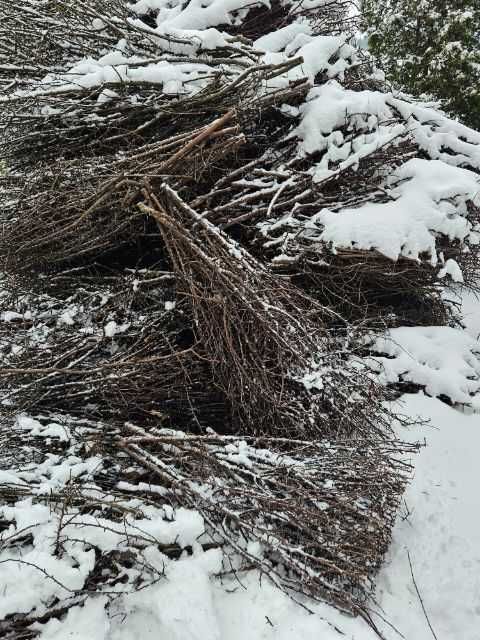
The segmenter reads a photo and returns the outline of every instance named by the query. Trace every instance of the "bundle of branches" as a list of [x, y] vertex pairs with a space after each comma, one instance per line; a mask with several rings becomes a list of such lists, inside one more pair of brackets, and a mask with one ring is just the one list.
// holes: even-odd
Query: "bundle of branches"
[[[32, 79], [38, 81], [64, 72], [66, 66], [84, 58], [96, 58], [113, 51], [126, 57], [141, 55], [145, 62], [158, 61], [159, 51], [176, 59], [183, 58], [186, 63], [198, 50], [203, 51], [200, 33], [194, 41], [188, 34], [161, 32], [152, 29], [148, 15], [143, 14], [143, 20], [138, 19], [141, 12], [136, 10], [135, 6], [121, 0], [28, 0], [20, 5], [4, 0], [0, 2], [1, 41], [0, 52], [0, 80], [6, 93], [18, 87], [31, 86]], [[244, 50], [243, 38], [231, 37], [223, 41], [219, 57], [233, 53], [239, 56]], [[209, 49], [207, 42], [205, 50]]]
[[405, 307], [405, 295], [417, 292], [417, 300], [424, 300], [424, 310], [432, 303], [432, 313], [424, 316], [425, 323], [435, 315], [445, 318], [445, 307], [437, 295], [436, 270], [410, 260], [391, 261], [377, 252], [341, 249], [333, 252], [327, 243], [319, 244], [318, 235], [313, 232], [315, 215], [324, 208], [334, 211], [373, 202], [388, 202], [389, 197], [382, 185], [388, 173], [415, 155], [417, 150], [411, 141], [401, 139], [376, 150], [360, 160], [357, 168], [348, 167], [319, 182], [314, 180], [305, 160], [296, 158], [295, 143], [282, 140], [276, 149], [270, 151], [219, 180], [208, 193], [199, 196], [190, 203], [203, 215], [226, 231], [231, 231], [251, 246], [253, 253], [262, 260], [269, 260], [273, 269], [284, 276], [290, 276], [297, 285], [315, 295], [322, 303], [335, 309], [348, 320], [368, 318], [374, 322], [380, 313], [386, 316], [393, 311], [403, 310], [403, 317], [409, 317]]
[[[372, 579], [386, 549], [401, 493], [410, 474], [409, 463], [397, 457], [416, 448], [396, 443], [304, 441], [296, 439], [221, 436], [214, 432], [199, 437], [163, 428], [146, 430], [129, 423], [124, 428], [57, 414], [35, 418], [20, 417], [13, 428], [5, 423], [0, 431], [3, 441], [19, 439], [17, 464], [7, 463], [11, 474], [1, 486], [0, 527], [4, 532], [0, 542], [0, 559], [9, 585], [8, 567], [30, 566], [32, 581], [43, 580], [43, 600], [26, 613], [7, 616], [0, 624], [4, 638], [34, 637], [51, 618], [63, 616], [70, 608], [84, 604], [88, 596], [112, 595], [104, 613], [113, 622], [117, 610], [127, 610], [132, 592], [153, 589], [169, 572], [169, 563], [200, 545], [205, 550], [222, 549], [223, 561], [215, 571], [219, 576], [236, 578], [242, 571], [256, 569], [287, 593], [325, 600], [347, 612], [363, 615], [371, 623], [369, 598], [375, 589]], [[49, 557], [48, 572], [36, 563], [36, 554], [46, 535], [53, 543], [41, 549]], [[27, 505], [34, 506], [26, 527], [20, 525]], [[60, 570], [74, 558], [76, 562], [68, 575]], [[25, 460], [25, 447], [36, 454]], [[27, 586], [24, 596], [30, 600]]]
[[[355, 204], [360, 205], [366, 202], [384, 201], [386, 197], [382, 184], [389, 172], [416, 154], [416, 147], [408, 140], [400, 139], [374, 151], [359, 160], [359, 166], [354, 168], [350, 166], [338, 171], [320, 182], [313, 180], [311, 168], [311, 159], [297, 157], [296, 150], [298, 142], [293, 136], [286, 136], [274, 141], [271, 147], [253, 163], [247, 163], [228, 176], [219, 180], [207, 194], [201, 196], [193, 202], [212, 221], [226, 229], [237, 224], [265, 222], [258, 227], [262, 229], [278, 219], [286, 225], [292, 212], [300, 219], [310, 217], [325, 207], [337, 211]], [[278, 239], [281, 231], [280, 225], [275, 225], [268, 240]], [[263, 246], [270, 258], [276, 249], [267, 244]], [[231, 209], [226, 206], [230, 201]], [[277, 226], [280, 230], [275, 234]]]
[[415, 449], [393, 441], [379, 446], [366, 440], [354, 443], [270, 438], [237, 438], [213, 434], [199, 437], [159, 430], [149, 433], [130, 425], [131, 435], [120, 441], [120, 447], [170, 489], [178, 502], [201, 513], [213, 541], [222, 541], [232, 552], [231, 565], [235, 566], [234, 551], [242, 558], [242, 566], [258, 568], [282, 588], [315, 598], [325, 599], [351, 612], [366, 614], [367, 595], [373, 584], [371, 580], [388, 546], [399, 498], [409, 475], [409, 465], [392, 455]]
[[[442, 263], [433, 265], [431, 255], [425, 252], [417, 259], [401, 256], [393, 260], [377, 249], [357, 249], [354, 245], [335, 247], [328, 243], [318, 246], [318, 238], [312, 226], [305, 234], [297, 232], [300, 225], [287, 221], [284, 229], [277, 227], [274, 232], [280, 235], [271, 242], [270, 247], [275, 248], [279, 240], [282, 244], [282, 253], [273, 258], [273, 268], [283, 274], [291, 275], [296, 283], [321, 299], [327, 306], [332, 306], [350, 320], [365, 318], [369, 323], [380, 317], [390, 326], [419, 325], [444, 325], [454, 321], [454, 310], [445, 302], [444, 289], [452, 285], [454, 289], [459, 281], [466, 288], [476, 293], [480, 292], [480, 246], [476, 240], [470, 243], [464, 243], [460, 240], [453, 241], [445, 235], [436, 239], [442, 258]], [[473, 228], [478, 229], [478, 206], [469, 200], [466, 218]], [[456, 265], [452, 274], [448, 269], [448, 264]]]
[[328, 250], [327, 246], [320, 255], [311, 247], [305, 249], [302, 258], [294, 263], [278, 261], [274, 267], [280, 272], [291, 275], [294, 282], [305, 288], [314, 296], [324, 301], [328, 306], [332, 306], [349, 319], [358, 319], [373, 327], [380, 321], [388, 326], [423, 325], [442, 325], [454, 321], [454, 311], [444, 302], [443, 289], [438, 282], [437, 271], [426, 262], [419, 265], [416, 261], [404, 258], [393, 262], [379, 252], [348, 249]]
[[[153, 187], [167, 178], [189, 197], [209, 190], [211, 183], [218, 184], [219, 176], [230, 175], [225, 166], [243, 165], [245, 156], [263, 153], [274, 115], [267, 104], [265, 113], [258, 111], [258, 127], [248, 139], [240, 130], [253, 108], [247, 104], [242, 111], [231, 110], [196, 129], [189, 128], [181, 133], [147, 144], [118, 156], [97, 157], [89, 159], [59, 161], [53, 166], [47, 163], [38, 165], [25, 177], [22, 173], [4, 176], [1, 183], [10, 196], [3, 209], [5, 221], [0, 240], [0, 257], [10, 270], [26, 274], [33, 269], [57, 269], [63, 264], [84, 264], [105, 254], [128, 248], [145, 259], [146, 253], [158, 252], [158, 241], [146, 217], [135, 205], [140, 199], [143, 179], [147, 178]], [[305, 93], [305, 83], [295, 83], [281, 94], [293, 99]], [[278, 115], [276, 126], [286, 130], [290, 121]]]
[[19, 81], [29, 84], [32, 78], [42, 79], [48, 73], [63, 70], [65, 63], [72, 62], [83, 57], [98, 55], [116, 46], [127, 28], [130, 39], [147, 52], [150, 41], [150, 52], [156, 49], [147, 30], [133, 24], [127, 19], [135, 17], [126, 4], [115, 0], [80, 2], [64, 0], [41, 2], [37, 0], [27, 0], [22, 5], [21, 10], [11, 3], [3, 0], [0, 4], [1, 37], [0, 60], [3, 82], [10, 76], [12, 85], [16, 86]]
[[38, 270], [53, 270], [57, 264], [83, 264], [86, 258], [94, 259], [109, 250], [121, 249], [140, 240], [149, 233], [137, 210], [131, 204], [137, 191], [136, 183], [122, 178], [113, 179], [106, 168], [108, 159], [103, 160], [58, 162], [55, 166], [40, 166], [29, 174], [26, 180], [19, 176], [13, 197], [7, 204], [4, 210], [8, 221], [0, 241], [0, 252], [3, 262], [10, 271], [28, 273], [34, 268]]
[[[158, 38], [168, 31], [167, 25], [156, 30], [132, 16], [142, 8], [121, 9], [120, 2], [100, 30], [101, 7], [65, 4], [60, 10], [66, 24], [81, 15], [96, 24], [88, 37], [120, 25], [125, 42], [114, 58], [104, 56], [89, 69], [75, 68], [67, 75], [53, 72], [32, 90], [16, 93], [3, 105], [6, 133], [2, 154], [13, 164], [35, 163], [39, 152], [44, 160], [60, 154], [73, 157], [123, 150], [127, 157], [108, 156], [66, 163], [61, 172], [66, 184], [56, 184], [58, 171], [39, 168], [37, 177], [29, 178], [27, 187], [9, 215], [13, 222], [4, 234], [4, 250], [14, 246], [18, 263], [28, 269], [37, 260], [44, 266], [112, 250], [149, 233], [137, 211], [119, 217], [119, 212], [128, 212], [138, 196], [137, 179], [145, 175], [171, 179], [187, 202], [251, 246], [253, 240], [260, 245], [255, 254], [285, 272], [311, 290], [312, 279], [325, 304], [335, 304], [348, 319], [381, 315], [395, 323], [416, 321], [408, 315], [419, 307], [430, 312], [424, 323], [448, 317], [436, 286], [438, 270], [429, 268], [428, 260], [388, 262], [383, 254], [346, 246], [334, 253], [314, 220], [322, 208], [334, 212], [372, 202], [389, 202], [392, 198], [384, 183], [389, 174], [419, 152], [418, 140], [413, 140], [411, 127], [404, 127], [392, 142], [392, 135], [380, 136], [367, 152], [358, 153], [357, 163], [335, 161], [334, 146], [340, 159], [360, 146], [372, 124], [370, 113], [348, 113], [332, 134], [327, 150], [300, 157], [294, 150], [302, 134], [302, 123], [292, 132], [291, 117], [309, 89], [301, 65], [307, 49], [295, 49], [278, 64], [262, 63], [261, 53], [239, 36], [231, 46], [224, 41], [211, 51], [202, 39], [186, 53], [185, 43], [172, 41], [173, 50], [166, 54]], [[359, 87], [364, 62], [340, 36], [325, 67], [319, 66], [318, 82], [326, 82], [339, 62], [346, 86]], [[329, 3], [321, 9], [284, 6], [281, 27], [306, 19], [311, 33], [331, 33], [332, 16], [346, 13], [346, 3]], [[208, 139], [194, 143], [210, 126], [212, 115], [229, 113], [235, 105], [238, 120]], [[378, 128], [400, 128], [405, 106], [391, 99], [389, 120], [378, 121]], [[329, 166], [330, 176], [318, 182], [311, 166]], [[289, 103], [289, 117], [278, 117], [272, 105]], [[468, 259], [465, 242], [450, 252]], [[176, 90], [170, 91], [164, 65], [169, 67]], [[273, 131], [264, 125], [273, 117], [279, 124]], [[71, 36], [81, 42], [87, 37], [81, 29]], [[34, 225], [35, 240], [22, 242]], [[401, 302], [410, 288], [408, 312]], [[445, 249], [438, 247], [448, 261], [449, 240]], [[67, 191], [72, 197], [64, 203], [61, 193]], [[228, 157], [230, 173], [220, 163]], [[57, 7], [36, 8], [40, 11], [57, 11]], [[378, 282], [387, 293], [378, 296]], [[201, 49], [205, 44], [209, 52], [206, 58]], [[78, 240], [72, 252], [72, 235]]]
[[209, 58], [208, 62], [186, 62], [182, 56], [159, 62], [126, 58], [123, 64], [107, 66], [99, 64], [97, 69], [86, 75], [83, 70], [54, 78], [32, 90], [14, 93], [3, 100], [0, 121], [0, 127], [4, 129], [4, 139], [1, 146], [2, 154], [12, 165], [35, 165], [40, 154], [45, 161], [61, 155], [68, 158], [109, 153], [137, 148], [153, 140], [164, 141], [172, 135], [177, 136], [179, 131], [187, 134], [194, 123], [201, 127], [212, 114], [224, 113], [242, 102], [244, 111], [262, 110], [295, 98], [302, 99], [308, 90], [304, 82], [297, 86], [282, 86], [261, 96], [261, 88], [302, 63], [301, 56], [276, 64], [259, 64], [257, 55], [243, 63], [236, 60], [241, 53], [236, 51], [231, 60]]
[[[319, 181], [312, 173], [311, 159], [298, 158], [291, 142], [284, 141], [256, 161], [244, 165], [227, 177], [221, 178], [211, 191], [196, 198], [190, 203], [203, 215], [248, 244], [259, 258], [269, 260], [273, 270], [292, 278], [294, 282], [351, 321], [367, 318], [374, 322], [381, 315], [388, 324], [442, 324], [448, 321], [451, 313], [441, 296], [442, 284], [439, 278], [440, 268], [431, 253], [425, 252], [413, 258], [400, 254], [393, 259], [380, 248], [355, 246], [355, 239], [336, 246], [325, 232], [323, 211], [341, 214], [344, 210], [360, 213], [364, 205], [394, 203], [399, 196], [394, 192], [399, 179], [391, 178], [418, 154], [418, 147], [406, 134], [360, 157], [355, 167], [350, 162], [330, 171], [331, 175]], [[478, 206], [473, 178], [470, 195], [462, 206], [462, 218], [468, 229], [455, 239], [445, 233], [436, 233], [436, 250], [441, 257], [441, 266], [453, 259], [458, 265], [464, 286], [478, 291], [479, 277]]]
[[245, 432], [291, 435], [332, 434], [339, 436], [380, 433], [389, 422], [374, 382], [349, 359], [356, 343], [348, 329], [343, 339], [332, 339], [325, 328], [325, 320], [343, 321], [334, 312], [318, 303], [284, 280], [273, 275], [249, 253], [185, 203], [171, 187], [164, 184], [156, 195], [146, 188], [144, 192], [149, 206], [140, 204], [140, 208], [153, 217], [158, 223], [175, 271], [178, 295], [186, 298], [193, 311], [193, 330], [206, 358], [210, 361], [215, 382], [228, 399]]
[[37, 409], [50, 410], [68, 410], [71, 415], [129, 420], [141, 418], [144, 424], [162, 419], [165, 425], [174, 425], [197, 431], [210, 427], [225, 429], [230, 413], [228, 402], [214, 385], [208, 362], [198, 356], [191, 328], [191, 312], [176, 303], [171, 274], [163, 274], [151, 279], [149, 271], [135, 274], [121, 284], [113, 278], [100, 289], [97, 275], [89, 289], [78, 288], [80, 278], [76, 278], [77, 289], [66, 301], [46, 295], [18, 298], [14, 307], [12, 296], [3, 300], [5, 307], [18, 309], [5, 313], [6, 322], [0, 324], [0, 351], [3, 360], [0, 374], [6, 413]]

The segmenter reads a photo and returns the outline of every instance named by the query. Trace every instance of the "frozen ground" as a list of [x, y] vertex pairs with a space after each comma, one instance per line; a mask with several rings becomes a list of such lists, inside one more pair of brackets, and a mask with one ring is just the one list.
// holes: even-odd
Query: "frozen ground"
[[439, 640], [478, 640], [480, 636], [480, 520], [478, 488], [480, 483], [480, 468], [478, 464], [478, 453], [480, 449], [480, 415], [464, 415], [433, 399], [420, 395], [405, 398], [405, 408], [408, 413], [421, 415], [431, 420], [431, 427], [418, 428], [410, 436], [426, 437], [428, 446], [421, 452], [416, 464], [415, 478], [405, 496], [410, 515], [404, 521], [400, 518], [394, 533], [394, 539], [387, 565], [379, 580], [380, 600], [388, 618], [408, 639], [419, 640], [432, 637], [413, 584], [407, 553], [410, 553], [415, 579], [431, 624]]
[[471, 336], [478, 340], [480, 339], [480, 299], [471, 293], [467, 293], [462, 296], [462, 313], [466, 329]]

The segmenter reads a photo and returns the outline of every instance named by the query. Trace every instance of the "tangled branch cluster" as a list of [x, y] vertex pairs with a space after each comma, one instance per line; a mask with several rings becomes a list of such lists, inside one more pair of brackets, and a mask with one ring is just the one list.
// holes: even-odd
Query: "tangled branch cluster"
[[[217, 573], [224, 579], [237, 577], [247, 570], [256, 570], [293, 597], [327, 600], [346, 612], [360, 614], [374, 626], [369, 604], [362, 595], [367, 585], [373, 590], [372, 576], [387, 548], [399, 498], [410, 474], [410, 466], [396, 457], [416, 450], [400, 442], [305, 441], [291, 438], [188, 434], [163, 428], [142, 428], [131, 423], [121, 426], [51, 415], [36, 420], [20, 418], [16, 426], [1, 430], [2, 451], [8, 450], [24, 468], [41, 470], [33, 479], [19, 472], [1, 486], [0, 525], [3, 531], [0, 549], [0, 562], [30, 565], [30, 555], [20, 554], [27, 547], [35, 549], [48, 536], [51, 549], [50, 571], [33, 566], [57, 595], [38, 610], [6, 617], [0, 624], [4, 638], [34, 638], [41, 625], [64, 614], [93, 595], [109, 597], [111, 611], [121, 609], [132, 594], [166, 580], [165, 565], [193, 552], [193, 547], [221, 551], [224, 559]], [[96, 555], [81, 588], [72, 588], [55, 576], [55, 569], [93, 550]], [[26, 528], [17, 528], [14, 515], [27, 505], [36, 505], [37, 512], [49, 511], [50, 517]], [[180, 532], [177, 523], [195, 513], [195, 543]], [[85, 461], [62, 475], [60, 459]], [[57, 477], [55, 488], [44, 490]]]
[[[222, 576], [255, 568], [287, 592], [324, 600], [369, 619], [374, 575], [387, 548], [395, 515], [410, 468], [400, 457], [413, 450], [392, 438], [388, 396], [361, 358], [363, 327], [447, 319], [448, 311], [439, 290], [438, 270], [426, 256], [393, 260], [375, 250], [335, 246], [323, 239], [317, 212], [393, 202], [400, 182], [390, 177], [410, 159], [427, 156], [424, 140], [428, 129], [431, 158], [447, 154], [455, 165], [475, 168], [476, 142], [443, 134], [444, 122], [425, 119], [412, 103], [388, 96], [388, 116], [348, 112], [315, 152], [301, 149], [302, 119], [318, 87], [342, 87], [349, 100], [379, 88], [368, 59], [341, 34], [352, 28], [348, 2], [275, 3], [268, 9], [239, 0], [198, 28], [189, 24], [189, 5], [179, 1], [175, 17], [162, 19], [144, 3], [86, 0], [0, 2], [1, 29], [12, 36], [0, 42], [1, 128], [0, 156], [8, 169], [0, 179], [2, 197], [0, 251], [2, 311], [0, 326], [0, 386], [2, 390], [2, 467], [17, 467], [18, 480], [0, 487], [8, 511], [3, 512], [0, 561], [22, 562], [11, 550], [31, 543], [31, 537], [15, 530], [22, 501], [51, 505], [56, 534], [52, 555], [58, 562], [78, 544], [85, 553], [94, 550], [95, 561], [81, 588], [71, 589], [67, 599], [53, 591], [44, 609], [9, 615], [0, 624], [5, 638], [33, 638], [37, 623], [60, 617], [94, 592], [102, 594], [125, 582], [125, 593], [153, 585], [164, 576], [159, 564], [145, 561], [146, 548], [167, 563], [195, 544], [138, 535], [153, 513], [166, 523], [174, 510], [189, 509], [201, 515], [200, 545], [223, 550]], [[52, 453], [67, 464], [76, 456], [87, 470], [94, 451], [102, 471], [96, 474], [80, 472], [46, 496], [38, 477]], [[465, 266], [466, 281], [475, 283], [477, 244], [438, 233], [436, 239], [444, 257]], [[11, 438], [11, 424], [20, 411], [36, 415], [41, 442], [19, 430]], [[49, 437], [48, 420], [81, 427], [81, 439]], [[114, 531], [117, 548], [81, 532], [90, 526]], [[478, 206], [467, 197], [465, 225], [478, 226]], [[268, 38], [297, 30], [299, 38], [286, 45]], [[26, 446], [32, 451], [28, 478], [21, 474]], [[112, 598], [106, 609], [113, 611], [119, 602]]]

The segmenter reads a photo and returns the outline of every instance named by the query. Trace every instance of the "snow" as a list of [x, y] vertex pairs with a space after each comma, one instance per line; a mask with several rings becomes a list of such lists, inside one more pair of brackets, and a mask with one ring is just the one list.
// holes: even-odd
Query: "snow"
[[480, 340], [480, 298], [477, 294], [463, 290], [461, 290], [460, 293], [459, 300], [461, 304], [461, 315], [466, 328], [467, 333], [476, 340]]
[[263, 48], [272, 47], [273, 51], [267, 49], [262, 58], [262, 63], [267, 64], [279, 65], [288, 62], [293, 58], [302, 59], [301, 64], [274, 78], [268, 82], [268, 90], [285, 87], [294, 80], [307, 79], [312, 86], [316, 75], [322, 72], [326, 73], [328, 78], [343, 77], [345, 71], [355, 62], [355, 49], [347, 43], [347, 36], [310, 36], [300, 31], [285, 47], [285, 51], [276, 52], [281, 43], [275, 38], [265, 40], [259, 45]]
[[47, 76], [40, 87], [33, 95], [42, 95], [46, 93], [66, 92], [109, 85], [122, 85], [141, 82], [163, 85], [163, 93], [168, 94], [175, 94], [188, 91], [193, 93], [203, 87], [205, 83], [205, 78], [211, 71], [209, 66], [202, 64], [172, 64], [164, 60], [159, 62], [136, 67], [136, 60], [131, 60], [119, 54], [115, 54], [115, 61], [111, 58], [97, 60], [89, 59], [74, 66], [66, 76], [51, 77]]
[[[119, 611], [123, 611], [128, 614], [123, 624], [115, 624], [109, 637], [116, 640], [128, 640], [139, 635], [146, 640], [156, 640], [160, 638], [171, 640], [222, 640], [224, 636], [220, 632], [217, 614], [213, 599], [213, 586], [209, 576], [221, 568], [221, 554], [218, 550], [199, 552], [191, 558], [168, 564], [165, 580], [146, 590], [132, 594], [125, 598]], [[152, 553], [148, 560], [153, 563]]]
[[[174, 29], [181, 30], [204, 30], [222, 24], [231, 24], [231, 14], [252, 4], [251, 0], [190, 0], [183, 8], [181, 2], [166, 2], [162, 0], [140, 0], [133, 5], [133, 9], [140, 15], [151, 9], [160, 9], [158, 14], [157, 23], [170, 32]], [[258, 2], [258, 4], [264, 4], [268, 6], [268, 2]]]
[[439, 640], [477, 640], [480, 624], [480, 522], [478, 507], [478, 487], [480, 480], [478, 453], [480, 449], [480, 423], [478, 415], [464, 415], [437, 400], [420, 394], [405, 397], [401, 409], [408, 415], [418, 415], [431, 420], [431, 427], [417, 427], [408, 434], [401, 428], [400, 436], [415, 439], [426, 437], [428, 446], [421, 451], [415, 463], [415, 476], [404, 497], [410, 514], [407, 519], [398, 519], [386, 565], [378, 579], [378, 594], [386, 617], [410, 640], [426, 640], [433, 637], [428, 627], [412, 582], [407, 550], [410, 554], [415, 578], [431, 623]]
[[454, 404], [468, 405], [475, 410], [480, 410], [480, 343], [461, 330], [442, 326], [432, 327], [401, 327], [390, 330], [387, 335], [376, 340], [372, 347], [373, 351], [384, 354], [387, 356], [375, 358], [375, 363], [379, 365], [381, 381], [385, 383], [410, 382], [425, 388], [427, 394], [434, 397], [445, 396]]
[[[447, 165], [440, 161], [413, 159], [400, 166], [390, 177], [391, 197], [395, 199], [385, 203], [369, 203], [355, 209], [345, 209], [335, 213], [325, 208], [313, 218], [312, 223], [324, 227], [319, 239], [332, 245], [334, 249], [338, 247], [353, 247], [365, 250], [374, 249], [393, 260], [403, 257], [418, 260], [423, 253], [428, 255], [432, 266], [438, 265], [439, 257], [437, 242], [439, 234], [462, 241], [469, 237], [477, 241], [478, 232], [465, 217], [467, 200], [476, 200], [479, 188], [478, 177], [472, 171]], [[457, 281], [462, 277], [458, 268], [453, 272]]]
[[385, 120], [391, 116], [391, 112], [386, 102], [385, 95], [374, 91], [353, 91], [344, 89], [335, 79], [325, 84], [314, 88], [308, 94], [306, 103], [300, 109], [302, 116], [301, 123], [293, 133], [300, 139], [299, 149], [302, 154], [306, 154], [324, 150], [328, 147], [329, 135], [335, 130], [345, 124], [346, 120], [354, 114], [358, 114], [357, 123], [364, 127], [366, 131], [372, 128], [365, 119], [363, 114], [374, 116], [378, 120]]
[[311, 35], [313, 29], [307, 21], [300, 20], [292, 23], [273, 32], [267, 34], [254, 41], [255, 49], [267, 52], [279, 52], [286, 49], [299, 34]]
[[[444, 116], [429, 105], [411, 101], [407, 96], [370, 90], [354, 91], [344, 88], [334, 79], [337, 71], [341, 78], [341, 69], [326, 63], [322, 57], [323, 64], [315, 67], [317, 73], [322, 66], [332, 80], [322, 85], [312, 88], [304, 105], [300, 108], [302, 119], [294, 134], [299, 138], [299, 156], [322, 150], [326, 152], [317, 165], [314, 175], [318, 181], [335, 173], [330, 164], [340, 161], [339, 168], [354, 166], [359, 159], [400, 136], [412, 137], [430, 158], [441, 161], [448, 165], [480, 169], [480, 134]], [[350, 65], [356, 62], [355, 54], [344, 47], [339, 48], [340, 58], [338, 62], [347, 68], [345, 61], [350, 60]], [[345, 142], [337, 129], [346, 124], [348, 132], [354, 135], [353, 139]], [[272, 35], [271, 45], [274, 49], [280, 44]], [[404, 121], [399, 121], [395, 114], [399, 114]], [[296, 53], [303, 55], [303, 49]], [[323, 46], [328, 47], [327, 41]]]
[[60, 441], [69, 442], [71, 435], [69, 430], [66, 426], [54, 423], [43, 424], [37, 420], [35, 420], [28, 416], [24, 415], [19, 415], [16, 419], [16, 426], [20, 429], [27, 431], [32, 435], [48, 438], [58, 438]]
[[[294, 53], [303, 58], [304, 63], [301, 67], [301, 71], [313, 84], [315, 76], [322, 71], [327, 71], [329, 77], [342, 76], [343, 72], [349, 67], [348, 58], [352, 56], [354, 52], [354, 48], [346, 43], [346, 36], [326, 36], [313, 38], [305, 35], [302, 40], [307, 41]], [[332, 64], [328, 61], [336, 54], [338, 54], [338, 60]], [[295, 45], [295, 40], [291, 46], [293, 52]]]
[[18, 320], [23, 320], [24, 316], [23, 315], [16, 312], [10, 311], [5, 311], [0, 313], [0, 321], [5, 322], [10, 322]]
[[438, 274], [439, 279], [441, 279], [448, 275], [454, 281], [452, 282], [461, 283], [464, 281], [463, 275], [460, 267], [456, 261], [452, 259], [448, 259]]
[[40, 631], [42, 640], [64, 640], [68, 638], [70, 640], [105, 640], [110, 626], [104, 610], [107, 600], [105, 596], [95, 598], [87, 599], [83, 607], [74, 607], [68, 611], [65, 619], [61, 621], [56, 619], [52, 619], [43, 625], [37, 623], [33, 627]]
[[[469, 166], [480, 170], [480, 133], [444, 116], [435, 109], [430, 108], [426, 105], [409, 101], [401, 96], [391, 95], [388, 99], [389, 104], [398, 111], [403, 118], [408, 122], [410, 130], [418, 144], [431, 158], [441, 160], [448, 164]], [[449, 153], [449, 149], [455, 153]]]
[[[9, 559], [1, 559], [2, 567], [2, 599], [0, 603], [0, 617], [15, 613], [28, 613], [34, 606], [38, 606], [39, 602], [51, 600], [55, 597], [65, 597], [68, 593], [82, 588], [86, 577], [70, 567], [67, 561], [55, 562], [49, 552], [29, 551], [23, 554], [11, 553]], [[48, 578], [36, 567], [40, 567], [52, 577]], [[94, 564], [93, 557], [89, 570], [93, 569]]]
[[104, 329], [104, 333], [105, 337], [112, 338], [114, 337], [117, 332], [117, 323], [114, 321], [110, 321], [105, 325]]
[[74, 307], [66, 310], [59, 316], [58, 320], [58, 324], [63, 324], [69, 326], [71, 326], [75, 324], [75, 319], [74, 319], [77, 312], [77, 309]]

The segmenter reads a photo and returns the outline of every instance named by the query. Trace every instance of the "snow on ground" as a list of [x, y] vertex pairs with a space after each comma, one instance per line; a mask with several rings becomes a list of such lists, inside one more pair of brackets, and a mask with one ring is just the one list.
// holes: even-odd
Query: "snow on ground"
[[462, 313], [463, 319], [467, 332], [473, 337], [478, 340], [480, 340], [480, 297], [472, 293], [464, 292], [462, 296]]
[[404, 498], [410, 514], [405, 520], [400, 517], [394, 532], [394, 538], [386, 565], [378, 580], [379, 597], [387, 618], [401, 631], [407, 640], [424, 640], [432, 637], [413, 583], [406, 551], [410, 553], [415, 579], [432, 626], [439, 640], [478, 640], [480, 636], [480, 503], [478, 495], [480, 472], [478, 457], [480, 449], [480, 414], [465, 415], [432, 398], [419, 394], [404, 397], [403, 411], [411, 416], [418, 415], [431, 420], [430, 426], [414, 428], [407, 438], [426, 437], [428, 446], [420, 453], [415, 465], [415, 477]]

